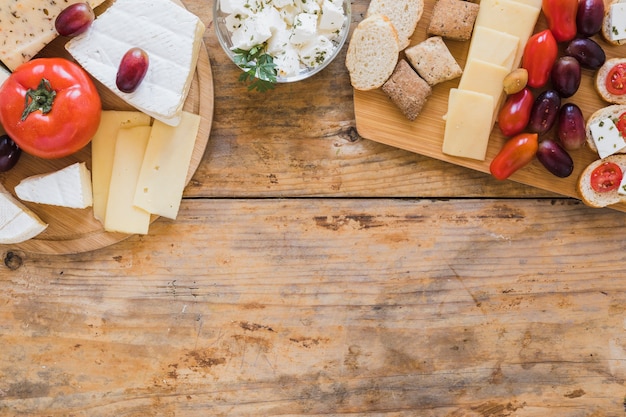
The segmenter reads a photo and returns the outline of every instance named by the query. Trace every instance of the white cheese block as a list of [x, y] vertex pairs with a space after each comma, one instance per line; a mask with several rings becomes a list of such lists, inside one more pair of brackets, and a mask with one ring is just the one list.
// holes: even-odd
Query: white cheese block
[[22, 242], [37, 236], [47, 228], [47, 224], [42, 221], [39, 217], [11, 195], [4, 187], [0, 186], [0, 244], [14, 244]]
[[480, 160], [484, 160], [486, 156], [486, 151], [491, 130], [493, 126], [492, 119], [493, 97], [487, 94], [453, 88], [450, 90], [442, 150], [443, 154]]
[[15, 193], [20, 200], [43, 204], [82, 209], [92, 205], [92, 194], [91, 175], [84, 162], [79, 163], [75, 163], [55, 172], [31, 176], [23, 179], [15, 188]]
[[144, 113], [135, 111], [125, 111], [105, 110], [102, 113], [99, 127], [91, 142], [91, 159], [93, 198], [93, 209], [94, 217], [101, 222], [104, 222], [111, 178], [116, 139], [119, 129], [137, 126], [149, 126], [151, 121], [151, 117]]
[[201, 119], [199, 115], [183, 112], [181, 123], [176, 127], [168, 126], [156, 120], [153, 125], [137, 183], [134, 198], [135, 205], [151, 213], [173, 219], [177, 217], [189, 167]]
[[604, 158], [615, 153], [616, 153], [626, 146], [626, 142], [618, 130], [612, 119], [608, 118], [605, 118], [590, 124], [590, 131], [598, 152], [600, 158]]
[[[0, 60], [9, 68], [13, 70], [23, 63], [28, 61], [58, 36], [54, 25], [56, 17], [63, 9], [72, 4], [80, 2], [82, 0], [67, 0], [63, 1], [47, 0], [4, 0], [0, 6], [0, 23], [2, 30], [0, 30]], [[89, 0], [88, 3], [94, 8], [104, 2], [104, 0]]]
[[626, 2], [619, 2], [611, 5], [610, 10], [610, 19], [611, 25], [609, 33], [610, 38], [612, 41], [616, 41], [626, 39]]
[[475, 26], [472, 36], [467, 61], [475, 59], [504, 67], [512, 71], [516, 57], [520, 42], [519, 37], [497, 30], [482, 26]]
[[137, 126], [118, 130], [117, 136], [109, 192], [104, 223], [104, 227], [106, 231], [134, 234], [148, 234], [150, 220], [150, 213], [133, 205], [133, 200], [144, 154], [148, 143], [151, 127], [147, 126]]
[[[198, 17], [170, 0], [118, 0], [98, 17], [86, 32], [72, 39], [66, 44], [66, 48], [79, 64], [104, 85], [132, 106], [169, 125], [177, 125], [180, 120], [180, 114], [191, 85], [196, 66], [205, 26]], [[123, 93], [116, 87], [116, 77], [120, 61], [125, 53], [132, 47], [139, 47], [148, 53], [149, 65], [145, 77], [136, 90], [130, 93]]]

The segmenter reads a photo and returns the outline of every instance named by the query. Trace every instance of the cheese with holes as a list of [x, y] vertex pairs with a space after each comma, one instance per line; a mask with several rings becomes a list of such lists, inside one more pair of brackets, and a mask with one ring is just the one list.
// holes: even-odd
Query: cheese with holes
[[[23, 63], [28, 61], [58, 36], [54, 24], [56, 18], [63, 9], [72, 4], [80, 2], [80, 0], [57, 1], [53, 0], [4, 0], [0, 6], [0, 61], [13, 70]], [[89, 0], [88, 3], [94, 8], [104, 2], [104, 0]]]
[[16, 244], [30, 239], [36, 236], [45, 230], [48, 225], [41, 220], [38, 216], [11, 195], [4, 187], [0, 186], [0, 244]]
[[493, 95], [453, 88], [449, 94], [448, 106], [442, 152], [449, 155], [480, 160], [485, 160], [488, 142], [492, 126]]
[[138, 126], [149, 126], [151, 121], [151, 117], [144, 113], [136, 111], [125, 111], [105, 110], [102, 113], [99, 127], [91, 142], [91, 157], [93, 200], [93, 209], [94, 217], [101, 222], [104, 222], [111, 178], [117, 133], [120, 129]]
[[25, 178], [15, 187], [15, 193], [20, 200], [43, 204], [82, 209], [92, 205], [92, 196], [91, 175], [84, 162], [79, 163], [75, 163], [57, 171], [44, 174], [36, 175]]
[[109, 192], [104, 223], [104, 227], [106, 231], [134, 234], [148, 234], [150, 220], [150, 213], [133, 205], [133, 200], [142, 162], [149, 139], [151, 126], [137, 126], [119, 130], [117, 135], [112, 170]]
[[474, 59], [501, 66], [506, 68], [512, 71], [514, 65], [520, 42], [519, 37], [497, 30], [482, 26], [476, 26], [473, 32], [467, 58], [467, 61]]
[[134, 199], [135, 205], [151, 213], [176, 220], [196, 139], [198, 133], [201, 116], [183, 111], [181, 123], [175, 127], [169, 126], [157, 121], [153, 125], [136, 188]]
[[[118, 0], [98, 17], [86, 32], [72, 39], [66, 44], [66, 48], [77, 62], [93, 76], [118, 96], [137, 109], [169, 125], [177, 125], [194, 75], [205, 27], [198, 17], [170, 0]], [[123, 93], [116, 87], [116, 77], [120, 61], [125, 53], [132, 47], [142, 48], [148, 55], [149, 65], [145, 77], [136, 90], [130, 93]]]

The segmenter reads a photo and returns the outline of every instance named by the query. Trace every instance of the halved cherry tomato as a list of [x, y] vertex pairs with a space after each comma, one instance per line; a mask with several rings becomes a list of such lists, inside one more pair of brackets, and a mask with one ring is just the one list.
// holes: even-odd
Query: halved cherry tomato
[[498, 115], [498, 125], [502, 133], [506, 136], [510, 137], [522, 132], [529, 122], [531, 112], [535, 99], [532, 92], [529, 88], [525, 88], [517, 93], [508, 96]]
[[610, 69], [606, 81], [606, 87], [609, 93], [616, 95], [621, 95], [626, 94], [626, 63], [619, 63]]
[[490, 164], [490, 172], [496, 179], [501, 180], [506, 179], [515, 172], [525, 166], [532, 161], [536, 154], [538, 149], [538, 134], [534, 133], [521, 133], [508, 140]]
[[577, 32], [576, 22], [578, 7], [578, 0], [542, 0], [542, 10], [546, 18], [548, 26], [557, 42], [562, 42], [571, 40], [576, 36]]
[[612, 191], [618, 188], [623, 177], [623, 173], [621, 169], [617, 164], [610, 162], [604, 162], [592, 171], [590, 179], [590, 184], [595, 191], [600, 193]]
[[616, 123], [615, 123], [617, 128], [623, 137], [626, 138], [626, 112], [621, 114], [618, 118]]
[[550, 78], [551, 71], [558, 54], [558, 45], [551, 31], [546, 29], [530, 37], [525, 47], [522, 62], [522, 67], [528, 71], [528, 81], [527, 85], [534, 88], [539, 88], [544, 86]]
[[72, 154], [88, 144], [98, 128], [101, 116], [101, 100], [95, 85], [88, 74], [79, 66], [72, 61], [62, 58], [37, 58], [19, 66], [0, 87], [0, 122], [8, 134], [24, 152], [43, 158], [59, 158]]

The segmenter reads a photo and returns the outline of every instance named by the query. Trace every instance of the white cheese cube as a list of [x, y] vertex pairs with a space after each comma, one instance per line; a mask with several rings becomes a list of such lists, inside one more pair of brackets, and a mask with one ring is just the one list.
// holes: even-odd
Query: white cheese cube
[[611, 5], [610, 12], [610, 23], [611, 21], [610, 36], [611, 40], [616, 41], [626, 39], [626, 2], [619, 2]]
[[249, 9], [246, 6], [247, 0], [220, 0], [220, 10], [224, 13], [230, 14], [237, 13], [243, 13], [247, 14]]
[[302, 12], [317, 15], [320, 13], [321, 9], [320, 4], [319, 4], [315, 1], [308, 0], [302, 2], [301, 10]]
[[288, 45], [281, 53], [274, 58], [274, 62], [277, 67], [278, 75], [284, 77], [292, 76], [298, 74], [300, 69], [300, 63], [298, 50], [291, 45]]
[[323, 36], [319, 36], [312, 41], [307, 43], [300, 49], [299, 54], [301, 62], [305, 65], [312, 68], [319, 66], [329, 57], [333, 50], [334, 46], [332, 42]]
[[290, 40], [292, 44], [303, 44], [311, 40], [316, 36], [317, 26], [317, 16], [313, 14], [305, 13], [300, 13], [295, 18], [291, 36]]
[[269, 39], [272, 35], [272, 33], [270, 29], [263, 20], [263, 16], [256, 14], [243, 21], [241, 26], [232, 33], [231, 40], [233, 44], [233, 48], [237, 48], [245, 50], [249, 50], [255, 46], [263, 43]]
[[293, 6], [295, 2], [295, 0], [273, 0], [273, 2], [272, 3], [275, 8], [280, 9], [282, 8], [290, 5]]
[[295, 22], [296, 17], [300, 12], [299, 8], [293, 4], [290, 4], [281, 8], [280, 8], [279, 12], [282, 18], [289, 27], [293, 26]]
[[281, 32], [285, 32], [287, 28], [287, 24], [282, 18], [279, 11], [273, 7], [268, 7], [258, 14], [264, 23], [270, 30], [273, 35]]
[[321, 16], [319, 22], [319, 29], [322, 31], [336, 32], [338, 33], [341, 29], [344, 23], [345, 19], [344, 13], [341, 5], [337, 6], [330, 0], [324, 0], [321, 11]]
[[609, 117], [595, 122], [590, 125], [591, 134], [599, 154], [600, 158], [604, 158], [615, 153], [616, 153], [626, 146], [626, 142], [619, 132], [613, 121]]
[[15, 194], [22, 200], [42, 204], [81, 209], [88, 207], [92, 205], [92, 190], [91, 175], [84, 162], [73, 164], [54, 172], [32, 176], [24, 179], [15, 187]]
[[290, 32], [286, 31], [279, 31], [274, 34], [267, 42], [267, 53], [275, 57], [283, 53], [287, 47], [293, 48], [290, 44], [289, 37], [290, 39]]

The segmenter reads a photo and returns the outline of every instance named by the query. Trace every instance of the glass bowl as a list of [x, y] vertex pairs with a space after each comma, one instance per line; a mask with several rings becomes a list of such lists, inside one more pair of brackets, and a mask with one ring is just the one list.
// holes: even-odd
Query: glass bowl
[[[261, 44], [277, 66], [276, 83], [287, 83], [306, 79], [321, 71], [336, 58], [345, 43], [349, 33], [351, 17], [351, 0], [317, 0], [313, 1], [285, 0], [271, 0], [263, 2], [252, 0], [215, 0], [213, 10], [215, 30], [220, 44], [233, 63], [245, 70], [239, 62], [242, 50], [247, 51]], [[260, 10], [251, 11], [256, 4], [263, 4]], [[273, 5], [290, 4], [282, 8]], [[300, 9], [292, 5], [296, 3], [301, 4]], [[302, 7], [310, 8], [303, 12]], [[340, 13], [344, 20], [340, 22]], [[298, 56], [297, 61], [294, 54]]]

